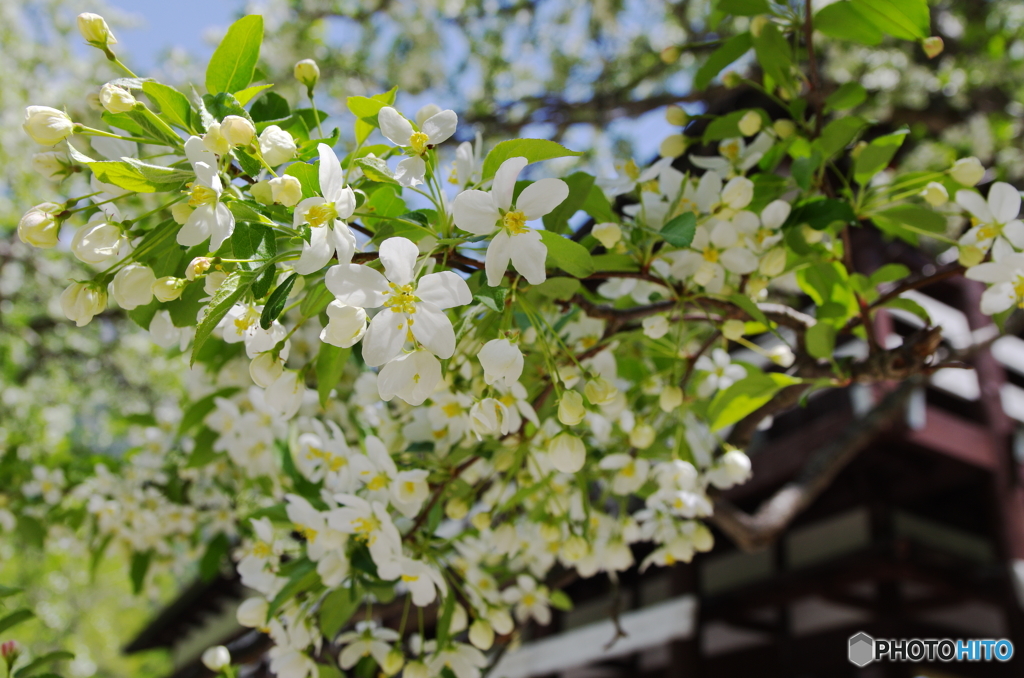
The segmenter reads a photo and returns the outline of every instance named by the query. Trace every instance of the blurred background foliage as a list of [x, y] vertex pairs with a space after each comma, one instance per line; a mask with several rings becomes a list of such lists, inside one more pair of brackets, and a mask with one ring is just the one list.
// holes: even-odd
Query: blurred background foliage
[[[104, 14], [116, 33], [146, 18], [148, 3], [63, 0], [0, 3], [0, 442], [0, 583], [23, 587], [38, 617], [14, 634], [36, 653], [62, 647], [77, 653], [65, 675], [160, 676], [170, 665], [162, 655], [122, 658], [119, 648], [191, 573], [166, 574], [141, 597], [131, 596], [125, 558], [112, 550], [92, 568], [73, 536], [80, 516], [52, 526], [45, 553], [39, 551], [44, 526], [30, 516], [11, 517], [1, 488], [26, 480], [34, 463], [87, 468], [100, 455], [113, 468], [124, 455], [145, 449], [146, 427], [171, 426], [180, 416], [175, 404], [190, 385], [185, 362], [152, 345], [147, 335], [113, 310], [84, 329], [70, 328], [56, 303], [60, 292], [77, 273], [64, 243], [56, 252], [27, 248], [13, 235], [19, 217], [30, 206], [56, 195], [46, 180], [29, 169], [36, 147], [20, 130], [25, 105], [71, 103], [75, 120], [98, 116], [88, 101], [114, 73], [97, 52], [82, 45], [73, 21], [81, 10]], [[631, 156], [642, 164], [655, 159], [660, 141], [681, 131], [665, 122], [665, 106], [676, 103], [693, 115], [752, 105], [757, 92], [714, 85], [701, 94], [691, 91], [695, 71], [722, 39], [747, 28], [749, 18], [723, 18], [712, 0], [595, 0], [586, 4], [572, 0], [263, 0], [232, 4], [236, 14], [261, 13], [269, 35], [259, 67], [287, 98], [299, 97], [290, 71], [297, 59], [315, 58], [321, 67], [329, 125], [351, 130], [343, 98], [400, 87], [399, 109], [411, 112], [430, 101], [460, 113], [460, 141], [482, 133], [485, 148], [509, 135], [552, 138], [587, 154], [583, 162], [606, 177]], [[869, 94], [856, 111], [893, 129], [908, 125], [913, 139], [900, 161], [909, 169], [945, 169], [956, 156], [975, 155], [1001, 179], [1024, 186], [1024, 154], [1019, 141], [1024, 116], [1024, 5], [1014, 0], [941, 0], [931, 4], [933, 32], [945, 41], [945, 52], [930, 61], [916, 44], [885, 41], [873, 48], [826, 43], [820, 67], [833, 83], [860, 82]], [[176, 85], [199, 81], [206, 55], [177, 47], [155, 58], [155, 76]], [[206, 42], [215, 45], [223, 30], [209, 27], [198, 2], [183, 2], [180, 20], [159, 30], [205, 33]], [[118, 50], [128, 64], [134, 63], [131, 51]]]

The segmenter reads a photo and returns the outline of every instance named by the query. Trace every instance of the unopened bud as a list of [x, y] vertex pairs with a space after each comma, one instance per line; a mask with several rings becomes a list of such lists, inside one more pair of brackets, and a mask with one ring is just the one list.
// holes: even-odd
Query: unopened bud
[[791, 119], [778, 119], [773, 124], [773, 129], [780, 139], [786, 139], [793, 135], [796, 131], [796, 124]]
[[176, 278], [172, 276], [165, 276], [156, 280], [152, 286], [152, 291], [159, 301], [164, 302], [169, 302], [179, 298], [187, 282], [186, 280]]
[[241, 116], [233, 115], [228, 115], [222, 120], [220, 128], [220, 132], [231, 146], [236, 146], [247, 147], [254, 142], [256, 132], [253, 123]]
[[384, 673], [389, 676], [396, 674], [400, 671], [405, 662], [404, 652], [397, 648], [393, 648], [386, 656], [381, 668]]
[[231, 664], [231, 656], [229, 651], [224, 645], [220, 645], [209, 648], [202, 653], [201, 661], [210, 671], [219, 672]]
[[250, 187], [250, 192], [253, 198], [259, 203], [265, 205], [270, 205], [274, 203], [272, 189], [268, 180], [262, 180], [257, 182]]
[[62, 111], [46, 106], [27, 106], [23, 123], [23, 129], [35, 142], [45, 146], [52, 146], [72, 135], [74, 130], [74, 124], [68, 115]]
[[671, 412], [680, 406], [683, 402], [683, 393], [681, 388], [677, 386], [666, 386], [659, 395], [659, 406], [662, 411], [667, 413]]
[[486, 651], [490, 649], [494, 641], [494, 630], [486, 620], [478, 619], [473, 622], [469, 629], [469, 640], [475, 647], [482, 651]]
[[937, 36], [932, 36], [922, 40], [922, 47], [929, 59], [936, 57], [943, 52], [944, 46], [942, 38]]
[[643, 450], [648, 448], [656, 441], [657, 434], [654, 428], [647, 424], [641, 424], [634, 427], [629, 435], [629, 442], [631, 446], [639, 450]]
[[762, 119], [759, 113], [751, 110], [744, 114], [738, 123], [738, 127], [741, 133], [745, 136], [751, 136], [760, 131], [762, 124]]
[[303, 59], [296, 63], [294, 67], [294, 77], [309, 89], [315, 88], [320, 76], [320, 71], [316, 62], [311, 59]]
[[452, 520], [460, 520], [468, 514], [469, 507], [466, 501], [461, 498], [453, 498], [446, 503], [445, 508], [445, 513], [448, 518]]
[[60, 223], [54, 216], [64, 210], [63, 206], [59, 204], [46, 202], [35, 206], [23, 215], [19, 222], [17, 230], [21, 241], [34, 247], [43, 248], [51, 248], [57, 245]]
[[102, 85], [99, 96], [102, 106], [109, 112], [113, 114], [123, 113], [133, 110], [136, 103], [135, 97], [126, 89], [110, 83]]
[[660, 53], [661, 60], [666, 64], [673, 64], [679, 59], [681, 52], [677, 46], [670, 46], [663, 49]]
[[659, 147], [659, 153], [661, 157], [672, 158], [678, 157], [686, 151], [687, 145], [685, 137], [680, 134], [673, 134], [665, 138], [661, 143]]
[[735, 341], [743, 337], [745, 333], [745, 324], [742, 320], [732, 319], [727, 321], [721, 326], [721, 331], [724, 337], [731, 341]]
[[774, 363], [782, 367], [787, 368], [791, 366], [795, 360], [795, 356], [792, 350], [787, 345], [780, 345], [773, 348], [769, 351], [769, 357]]
[[957, 160], [951, 168], [950, 173], [954, 180], [965, 186], [975, 186], [983, 177], [985, 173], [985, 169], [976, 157], [971, 156]]
[[563, 425], [572, 426], [579, 424], [583, 419], [586, 413], [582, 396], [579, 392], [572, 390], [567, 390], [563, 395], [559, 402], [558, 411], [558, 419]]
[[734, 88], [742, 84], [743, 77], [735, 71], [729, 71], [722, 76], [723, 85], [728, 88]]
[[77, 23], [80, 33], [87, 42], [92, 45], [101, 48], [117, 43], [117, 41], [103, 17], [94, 13], [83, 13], [78, 15], [77, 19]]
[[681, 127], [685, 126], [689, 121], [689, 117], [685, 110], [676, 105], [671, 105], [666, 108], [665, 115], [666, 121], [671, 125]]
[[605, 405], [609, 404], [613, 402], [618, 393], [618, 389], [610, 382], [602, 377], [598, 377], [589, 381], [584, 388], [584, 393], [590, 403], [596, 406]]
[[929, 204], [935, 207], [941, 206], [948, 202], [949, 197], [948, 192], [942, 184], [933, 181], [928, 184], [920, 194], [923, 199]]

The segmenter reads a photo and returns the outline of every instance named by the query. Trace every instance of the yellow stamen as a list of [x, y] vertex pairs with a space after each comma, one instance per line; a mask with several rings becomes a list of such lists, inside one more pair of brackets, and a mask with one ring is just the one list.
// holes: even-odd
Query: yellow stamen
[[306, 212], [306, 221], [313, 227], [321, 227], [331, 223], [339, 217], [334, 203], [326, 202], [309, 208]]
[[306, 539], [310, 543], [314, 543], [318, 533], [318, 531], [303, 525], [296, 525], [296, 531]]
[[502, 226], [508, 231], [510, 235], [515, 235], [523, 233], [528, 230], [525, 225], [527, 220], [523, 212], [516, 210], [506, 212], [502, 219]]
[[702, 255], [705, 260], [711, 263], [716, 263], [719, 258], [719, 251], [712, 246], [708, 246], [703, 250]]
[[426, 150], [429, 143], [429, 138], [427, 134], [420, 132], [415, 132], [410, 136], [409, 145], [417, 155], [421, 154]]
[[194, 183], [188, 185], [190, 198], [189, 197], [188, 205], [194, 208], [204, 205], [216, 203], [218, 196], [214, 190], [205, 186]]
[[735, 140], [721, 143], [719, 147], [719, 153], [724, 157], [732, 161], [736, 160], [739, 156], [740, 150], [739, 142]]
[[407, 582], [411, 582], [418, 581], [419, 576], [415, 575], [403, 574], [401, 576], [402, 581]]
[[420, 300], [415, 295], [415, 289], [413, 285], [407, 285], [399, 286], [394, 283], [388, 283], [392, 290], [384, 304], [384, 308], [390, 308], [393, 312], [398, 313], [414, 314], [416, 309], [414, 304]]

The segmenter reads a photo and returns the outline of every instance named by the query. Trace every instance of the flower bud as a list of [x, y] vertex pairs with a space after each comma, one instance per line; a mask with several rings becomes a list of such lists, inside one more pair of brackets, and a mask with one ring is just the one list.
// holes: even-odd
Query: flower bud
[[193, 211], [193, 208], [186, 203], [177, 203], [171, 207], [171, 212], [173, 220], [179, 225], [183, 225], [187, 222]]
[[230, 146], [236, 146], [247, 147], [254, 142], [256, 132], [253, 123], [241, 116], [233, 115], [228, 115], [221, 121], [220, 128], [220, 132], [226, 140]]
[[272, 201], [288, 207], [292, 207], [299, 203], [302, 199], [302, 185], [296, 177], [289, 175], [284, 175], [279, 177], [271, 179], [268, 183], [271, 190]]
[[676, 46], [670, 46], [661, 50], [660, 55], [659, 55], [664, 64], [673, 64], [678, 60], [681, 54], [681, 50]]
[[219, 672], [230, 665], [231, 661], [231, 656], [229, 651], [224, 645], [218, 645], [207, 649], [202, 653], [201, 660], [204, 666], [210, 670], [215, 672]]
[[669, 158], [676, 158], [685, 153], [687, 145], [685, 137], [680, 134], [673, 134], [665, 138], [659, 146], [659, 156]]
[[720, 489], [725, 489], [744, 482], [751, 476], [751, 463], [749, 457], [741, 451], [735, 449], [726, 452], [706, 474], [712, 484]]
[[10, 640], [0, 644], [0, 656], [5, 662], [7, 666], [8, 672], [20, 655], [22, 651], [20, 644], [16, 641]]
[[979, 264], [985, 259], [985, 252], [973, 245], [959, 246], [959, 251], [958, 262], [965, 267], [969, 268]]
[[236, 618], [239, 624], [245, 627], [252, 628], [262, 628], [266, 625], [269, 606], [268, 602], [264, 597], [256, 596], [245, 600], [239, 607], [236, 613]]
[[589, 546], [586, 540], [578, 535], [572, 535], [562, 543], [562, 547], [561, 554], [564, 560], [569, 563], [573, 563], [585, 557], [589, 551]]
[[196, 257], [187, 266], [185, 274], [188, 281], [194, 281], [196, 277], [203, 275], [211, 267], [212, 263], [211, 259], [207, 257]]
[[430, 678], [430, 673], [425, 663], [418, 660], [408, 662], [403, 672], [403, 678]]
[[478, 619], [473, 622], [469, 629], [469, 639], [473, 646], [482, 651], [486, 651], [490, 649], [494, 641], [494, 630], [488, 622], [482, 619]]
[[517, 382], [522, 373], [524, 365], [524, 358], [522, 352], [507, 339], [494, 339], [486, 343], [476, 356], [483, 367], [485, 384], [492, 384], [499, 382], [508, 387]]
[[793, 135], [796, 131], [796, 124], [791, 119], [780, 119], [773, 122], [773, 129], [780, 139], [786, 139]]
[[121, 229], [118, 225], [97, 220], [86, 224], [77, 231], [72, 239], [71, 248], [74, 254], [80, 261], [93, 265], [99, 265], [116, 256], [124, 241], [124, 237]]
[[662, 411], [668, 413], [673, 411], [683, 403], [683, 393], [681, 388], [677, 386], [667, 386], [659, 393], [659, 406]]
[[250, 186], [250, 192], [253, 198], [259, 203], [265, 205], [272, 205], [274, 202], [272, 189], [269, 180], [261, 180]]
[[452, 520], [461, 520], [468, 514], [469, 508], [468, 504], [464, 499], [456, 497], [448, 501], [445, 506], [445, 515]]
[[579, 424], [583, 419], [586, 413], [582, 396], [578, 391], [569, 390], [564, 392], [558, 406], [558, 419], [563, 425], [572, 426]]
[[365, 310], [359, 307], [349, 306], [337, 301], [331, 301], [326, 310], [329, 320], [328, 325], [321, 330], [320, 339], [325, 343], [342, 348], [349, 348], [359, 341], [365, 333], [367, 328], [367, 316]]
[[729, 71], [722, 76], [722, 81], [724, 86], [730, 89], [738, 86], [741, 84], [743, 79], [741, 75], [735, 71]]
[[773, 348], [769, 351], [769, 358], [776, 364], [786, 368], [790, 367], [795, 360], [795, 356], [792, 350], [787, 345], [780, 345]]
[[602, 377], [598, 377], [589, 381], [584, 388], [584, 393], [591, 404], [597, 406], [610, 404], [618, 394], [618, 389], [607, 380]]
[[862, 140], [857, 143], [850, 151], [850, 155], [851, 159], [856, 160], [868, 145], [867, 142]]
[[622, 236], [621, 228], [616, 224], [612, 222], [598, 223], [592, 229], [592, 234], [606, 249], [610, 249], [616, 245], [620, 240]]
[[578, 437], [568, 433], [561, 433], [550, 442], [547, 450], [551, 462], [558, 471], [566, 473], [575, 473], [583, 467], [586, 457], [586, 450], [583, 441]]
[[202, 138], [204, 147], [211, 152], [217, 155], [226, 155], [230, 150], [231, 146], [224, 134], [222, 128], [222, 123], [214, 122], [207, 127], [207, 131]]
[[473, 527], [480, 531], [483, 531], [490, 527], [492, 517], [488, 511], [475, 514], [471, 520]]
[[123, 113], [133, 110], [136, 103], [135, 97], [126, 89], [110, 83], [102, 85], [99, 95], [102, 106], [109, 112], [113, 114]]
[[115, 275], [111, 287], [112, 294], [117, 304], [127, 311], [150, 303], [153, 298], [152, 286], [155, 281], [155, 275], [150, 267], [139, 264], [130, 264], [123, 268]]
[[669, 332], [670, 326], [667, 318], [663, 315], [656, 315], [645, 318], [642, 322], [643, 331], [644, 335], [652, 339], [658, 339], [664, 336]]
[[75, 282], [68, 287], [61, 295], [60, 300], [62, 310], [67, 318], [75, 322], [77, 326], [81, 327], [89, 323], [94, 316], [104, 311], [107, 304], [107, 295], [105, 290], [93, 283]]
[[276, 125], [270, 125], [259, 135], [259, 146], [264, 159], [269, 165], [275, 167], [292, 159], [296, 153], [297, 147], [292, 135]]
[[933, 181], [928, 183], [919, 195], [929, 204], [935, 207], [943, 205], [948, 202], [949, 196], [947, 190], [942, 184]]
[[976, 157], [971, 156], [957, 160], [951, 168], [950, 173], [953, 179], [964, 186], [975, 186], [983, 177], [985, 173], [985, 169]]
[[165, 276], [158, 279], [153, 283], [151, 288], [154, 295], [160, 301], [166, 303], [174, 300], [180, 297], [187, 282], [186, 280], [176, 278], [172, 276]]
[[678, 106], [674, 105], [671, 105], [666, 108], [665, 115], [666, 121], [671, 125], [681, 127], [685, 126], [689, 121], [689, 117], [685, 110]]
[[77, 18], [77, 24], [80, 32], [84, 39], [90, 44], [101, 48], [117, 42], [105, 20], [102, 16], [92, 13], [80, 13]]
[[787, 259], [786, 250], [782, 247], [777, 247], [770, 250], [763, 255], [759, 263], [759, 271], [764, 275], [768, 277], [775, 277], [781, 274], [785, 270]]
[[404, 654], [401, 649], [393, 648], [387, 654], [381, 666], [382, 671], [389, 676], [393, 675], [401, 669], [405, 662]]
[[254, 383], [262, 388], [267, 388], [279, 378], [283, 372], [284, 368], [284, 362], [278, 357], [273, 356], [271, 352], [265, 352], [257, 355], [251, 362], [249, 368], [250, 375]]
[[751, 136], [760, 131], [762, 124], [762, 117], [755, 111], [751, 110], [746, 112], [738, 122], [738, 127], [741, 133], [745, 136]]
[[21, 241], [38, 248], [52, 248], [57, 244], [60, 226], [60, 222], [55, 219], [55, 215], [64, 210], [61, 204], [46, 202], [33, 207], [23, 215], [18, 224], [18, 234]]
[[724, 337], [731, 341], [735, 341], [743, 337], [745, 333], [745, 324], [742, 320], [732, 319], [727, 321], [721, 326], [721, 331]]
[[656, 440], [657, 434], [654, 428], [647, 424], [641, 424], [634, 427], [629, 436], [629, 441], [631, 446], [637, 449], [642, 450], [649, 448]]
[[938, 36], [932, 36], [922, 40], [922, 48], [930, 60], [943, 52], [944, 46], [942, 38]]
[[295, 78], [309, 89], [315, 88], [320, 76], [320, 71], [316, 62], [312, 59], [303, 59], [295, 64], [293, 73]]
[[64, 178], [70, 174], [70, 164], [66, 154], [62, 152], [49, 151], [32, 154], [32, 167], [38, 174], [51, 181], [58, 181]]
[[752, 36], [756, 38], [760, 36], [763, 30], [770, 20], [768, 16], [764, 15], [757, 15], [751, 19], [750, 26], [750, 32]]
[[493, 629], [498, 633], [502, 635], [509, 635], [514, 629], [514, 623], [511, 616], [507, 610], [499, 608], [493, 608], [487, 613], [487, 618]]
[[415, 116], [415, 121], [418, 127], [422, 128], [426, 120], [441, 112], [442, 109], [437, 105], [433, 103], [428, 103], [418, 110]]
[[45, 146], [52, 146], [67, 138], [73, 134], [74, 124], [68, 115], [62, 111], [46, 106], [27, 106], [23, 123], [23, 130], [36, 142]]
[[714, 537], [710, 530], [702, 523], [697, 522], [691, 539], [695, 550], [699, 552], [706, 552], [711, 550], [714, 545]]
[[801, 224], [801, 233], [803, 236], [805, 241], [810, 244], [816, 244], [822, 241], [825, 234], [823, 230], [816, 229], [807, 224]]

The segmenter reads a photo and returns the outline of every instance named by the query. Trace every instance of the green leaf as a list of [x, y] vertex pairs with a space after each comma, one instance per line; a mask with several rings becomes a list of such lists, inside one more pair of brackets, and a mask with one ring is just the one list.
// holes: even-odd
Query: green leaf
[[613, 222], [617, 222], [618, 219], [602, 189], [595, 183], [591, 188], [586, 199], [581, 207], [581, 209], [591, 216], [597, 223]]
[[235, 97], [240, 105], [244, 106], [258, 96], [259, 94], [273, 86], [272, 84], [266, 84], [249, 87], [240, 91], [235, 92]]
[[882, 284], [903, 279], [910, 275], [910, 271], [905, 265], [899, 264], [885, 264], [870, 275], [869, 282], [872, 287]]
[[250, 272], [234, 272], [227, 276], [207, 306], [198, 324], [194, 341], [190, 364], [194, 364], [200, 349], [212, 333], [214, 329], [236, 302], [240, 300], [249, 289], [255, 276]]
[[753, 320], [765, 326], [770, 328], [773, 324], [769, 321], [765, 315], [750, 298], [742, 294], [737, 293], [729, 296], [729, 301], [741, 309]]
[[271, 602], [268, 608], [268, 619], [272, 618], [278, 609], [286, 602], [294, 598], [299, 594], [308, 590], [314, 586], [321, 580], [316, 570], [316, 564], [304, 558], [296, 563], [288, 581]]
[[600, 255], [593, 255], [591, 259], [595, 266], [596, 271], [606, 272], [623, 271], [623, 272], [636, 271], [640, 269], [639, 263], [633, 256], [626, 254], [602, 254]]
[[753, 45], [752, 35], [748, 32], [744, 32], [729, 39], [709, 55], [708, 59], [698, 70], [694, 78], [694, 87], [698, 90], [704, 90], [721, 71], [744, 55]]
[[774, 23], [766, 23], [758, 36], [753, 38], [753, 44], [758, 61], [764, 72], [768, 76], [776, 83], [782, 85], [790, 82], [793, 63], [790, 45]]
[[399, 185], [384, 158], [359, 158], [354, 161], [357, 166], [362, 170], [364, 175], [371, 181], [396, 185]]
[[808, 354], [812, 357], [820, 359], [831, 359], [834, 350], [836, 335], [836, 328], [831, 324], [824, 322], [818, 322], [807, 330], [805, 334], [806, 347]]
[[735, 16], [752, 16], [762, 14], [768, 14], [770, 10], [767, 0], [719, 0], [717, 6], [717, 10]]
[[11, 587], [0, 585], [0, 599], [15, 595], [24, 591], [24, 589], [15, 587]]
[[165, 116], [170, 123], [188, 132], [196, 131], [193, 121], [196, 117], [186, 96], [172, 87], [160, 83], [148, 81], [143, 84], [143, 91], [158, 108], [161, 114]]
[[595, 272], [596, 268], [589, 252], [580, 244], [551, 232], [542, 230], [538, 231], [548, 251], [547, 258], [550, 263], [566, 272], [578, 278], [585, 278]]
[[291, 115], [291, 111], [287, 99], [275, 92], [268, 92], [254, 103], [250, 109], [250, 113], [252, 120], [256, 123], [284, 120]]
[[340, 348], [321, 341], [316, 363], [317, 389], [321, 406], [326, 407], [331, 392], [339, 382], [351, 352], [351, 348]]
[[915, 205], [903, 204], [877, 213], [883, 217], [892, 220], [909, 227], [913, 230], [930, 234], [945, 234], [947, 227], [947, 221], [945, 216], [930, 209]]
[[194, 172], [148, 164], [133, 158], [127, 158], [120, 161], [100, 161], [88, 163], [89, 167], [93, 172], [98, 180], [132, 191], [143, 193], [164, 192], [178, 190], [185, 182], [194, 178]]
[[266, 302], [260, 320], [260, 325], [264, 330], [269, 329], [272, 324], [280, 315], [284, 309], [288, 299], [288, 296], [298, 276], [298, 273], [293, 273], [277, 286]]
[[818, 198], [798, 205], [792, 212], [783, 227], [805, 224], [816, 230], [821, 230], [838, 221], [848, 224], [855, 224], [857, 220], [852, 208], [847, 202], [829, 198]]
[[308, 318], [319, 314], [325, 309], [334, 298], [334, 296], [326, 287], [325, 283], [321, 281], [307, 293], [299, 307], [300, 314]]
[[285, 174], [296, 177], [299, 181], [302, 188], [302, 195], [303, 199], [314, 197], [320, 194], [320, 190], [318, 170], [318, 166], [310, 164], [297, 162], [292, 164], [285, 170]]
[[564, 591], [560, 590], [554, 590], [549, 594], [549, 599], [551, 606], [559, 610], [565, 611], [569, 611], [573, 609], [573, 605], [572, 601]]
[[[730, 138], [743, 136], [739, 130], [738, 123], [746, 114], [748, 110], [738, 110], [719, 117], [714, 118], [705, 129], [702, 139], [705, 143], [713, 141], [717, 141]], [[749, 109], [754, 111], [760, 112], [760, 109]]]
[[484, 181], [493, 177], [497, 169], [504, 161], [514, 157], [525, 157], [529, 164], [554, 158], [581, 156], [582, 152], [573, 151], [553, 141], [540, 139], [515, 139], [500, 142], [490, 151], [484, 161], [482, 171], [482, 177]]
[[533, 288], [540, 294], [546, 297], [558, 300], [565, 301], [569, 299], [578, 292], [581, 286], [580, 280], [568, 277], [554, 277], [548, 279], [543, 283]]
[[859, 184], [864, 185], [870, 182], [878, 172], [882, 171], [890, 162], [908, 134], [908, 130], [901, 130], [896, 132], [876, 138], [863, 148], [854, 163], [854, 178]]
[[494, 312], [500, 312], [504, 310], [505, 306], [505, 300], [509, 290], [503, 287], [491, 287], [487, 285], [482, 285], [476, 294], [474, 298]]
[[[66, 651], [53, 651], [39, 656], [13, 673], [14, 678], [27, 678], [33, 674], [33, 672], [49, 663], [58, 661], [71, 660], [75, 658], [74, 653]], [[45, 678], [46, 675], [55, 675], [53, 674], [44, 674], [38, 678]]]
[[227, 115], [237, 115], [251, 121], [249, 113], [231, 93], [222, 92], [215, 95], [207, 94], [202, 97], [205, 105], [209, 113], [219, 121], [224, 119]]
[[593, 176], [584, 172], [576, 172], [563, 179], [569, 187], [569, 193], [567, 198], [550, 212], [542, 217], [545, 229], [557, 233], [566, 233], [568, 229], [568, 220], [589, 201], [595, 180]]
[[255, 261], [240, 264], [248, 270], [254, 270], [262, 267], [277, 254], [277, 250], [275, 233], [271, 228], [261, 223], [253, 222], [237, 222], [230, 239], [232, 251], [235, 259], [251, 259]]
[[845, 268], [839, 262], [817, 262], [796, 271], [797, 281], [801, 289], [810, 296], [818, 308], [817, 316], [818, 322], [825, 321], [838, 325], [849, 317], [857, 313], [859, 309]]
[[206, 416], [216, 407], [215, 401], [219, 398], [227, 398], [235, 394], [240, 389], [237, 387], [227, 387], [216, 391], [205, 396], [195, 401], [186, 409], [179, 425], [177, 435], [181, 436], [186, 434], [193, 428], [201, 423]]
[[851, 0], [858, 12], [882, 31], [898, 39], [914, 41], [921, 40], [928, 37], [930, 33], [930, 15], [927, 0]]
[[825, 103], [826, 107], [825, 112], [840, 110], [846, 110], [859, 105], [866, 100], [867, 93], [864, 87], [858, 82], [852, 81], [843, 84], [836, 90], [826, 98]]
[[696, 230], [696, 217], [694, 213], [687, 211], [673, 218], [662, 227], [661, 232], [662, 237], [671, 245], [682, 248], [689, 247], [694, 238]]
[[317, 663], [315, 664], [317, 671], [317, 678], [345, 678], [345, 675], [335, 663], [332, 661], [328, 663]]
[[848, 116], [831, 120], [823, 129], [818, 142], [824, 159], [829, 159], [850, 144], [860, 131], [867, 125], [866, 121], [858, 116]]
[[199, 568], [201, 579], [206, 582], [210, 582], [219, 574], [221, 565], [227, 555], [230, 544], [228, 538], [223, 532], [219, 532], [209, 543], [205, 552], [199, 563]]
[[442, 610], [436, 629], [436, 635], [438, 646], [442, 647], [446, 646], [448, 640], [452, 617], [454, 613], [456, 597], [450, 588], [448, 594], [444, 600]]
[[229, 29], [214, 53], [207, 67], [205, 83], [207, 90], [210, 94], [237, 92], [247, 87], [252, 81], [258, 59], [263, 38], [263, 18], [258, 15], [248, 15], [235, 22]]
[[930, 325], [931, 321], [929, 313], [921, 306], [913, 300], [901, 297], [897, 297], [888, 301], [881, 306], [888, 308], [899, 309], [913, 314], [919, 317], [926, 325]]
[[827, 36], [843, 40], [847, 40], [868, 46], [875, 46], [881, 43], [883, 35], [876, 25], [862, 14], [855, 6], [853, 2], [841, 0], [823, 8], [813, 16], [813, 27]]
[[709, 426], [713, 432], [736, 423], [768, 402], [781, 388], [801, 382], [799, 379], [778, 373], [768, 374], [757, 372], [738, 381], [716, 395], [709, 406], [708, 413]]
[[354, 583], [352, 587], [338, 588], [328, 594], [321, 603], [319, 614], [319, 623], [321, 631], [328, 640], [333, 640], [356, 611], [360, 605], [362, 596], [357, 593]]
[[145, 552], [133, 552], [130, 565], [130, 577], [134, 594], [138, 595], [142, 590], [147, 572], [151, 562], [153, 554], [152, 549]]
[[26, 608], [22, 608], [11, 613], [0, 619], [0, 633], [4, 632], [16, 625], [35, 617], [35, 613]]
[[233, 149], [234, 155], [245, 174], [250, 177], [257, 177], [262, 170], [262, 164], [254, 157], [239, 147]]

